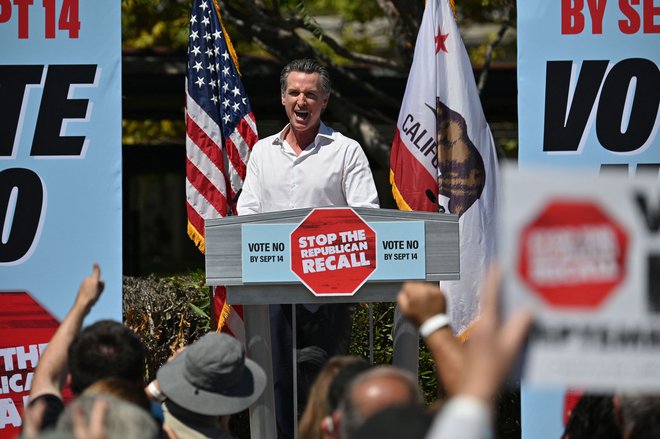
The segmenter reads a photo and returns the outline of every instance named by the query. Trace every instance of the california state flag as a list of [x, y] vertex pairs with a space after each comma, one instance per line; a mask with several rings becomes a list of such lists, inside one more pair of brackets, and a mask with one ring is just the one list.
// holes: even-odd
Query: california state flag
[[394, 196], [400, 209], [409, 210], [449, 212], [458, 215], [460, 235], [460, 281], [442, 282], [441, 286], [449, 298], [449, 312], [454, 330], [459, 333], [464, 331], [478, 315], [479, 285], [485, 269], [495, 254], [495, 244], [498, 168], [493, 139], [481, 106], [470, 61], [462, 41], [448, 0], [428, 0], [417, 39], [414, 56], [399, 116], [391, 154], [391, 182]]

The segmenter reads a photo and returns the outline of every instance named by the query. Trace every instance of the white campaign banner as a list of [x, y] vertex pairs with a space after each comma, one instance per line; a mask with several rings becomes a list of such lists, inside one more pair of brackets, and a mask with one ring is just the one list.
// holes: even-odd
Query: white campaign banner
[[629, 391], [660, 392], [660, 186], [658, 178], [597, 177], [565, 172], [527, 172], [508, 169], [504, 177], [504, 205], [502, 219], [502, 261], [505, 271], [505, 305], [507, 310], [523, 306], [530, 306], [536, 314], [536, 324], [531, 334], [523, 368], [523, 377], [530, 386], [559, 386], [602, 392]]

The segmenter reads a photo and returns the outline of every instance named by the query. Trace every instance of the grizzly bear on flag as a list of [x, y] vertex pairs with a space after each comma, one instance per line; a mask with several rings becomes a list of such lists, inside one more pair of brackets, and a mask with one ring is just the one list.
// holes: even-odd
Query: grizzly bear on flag
[[468, 136], [467, 124], [463, 116], [447, 106], [437, 98], [435, 111], [436, 115], [439, 175], [438, 179], [440, 204], [441, 210], [455, 214], [459, 217], [473, 205], [480, 197], [486, 182], [486, 178], [483, 160], [478, 150]]

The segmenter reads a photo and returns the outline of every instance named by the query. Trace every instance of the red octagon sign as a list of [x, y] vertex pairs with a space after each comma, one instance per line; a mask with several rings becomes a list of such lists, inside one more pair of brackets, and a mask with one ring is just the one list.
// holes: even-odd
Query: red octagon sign
[[552, 306], [559, 308], [595, 308], [601, 305], [620, 284], [625, 276], [625, 267], [628, 239], [626, 232], [595, 203], [591, 201], [576, 201], [554, 200], [547, 204], [538, 217], [522, 230], [519, 245], [519, 272], [522, 279], [537, 294]]
[[316, 296], [352, 296], [376, 269], [376, 234], [362, 218], [350, 208], [320, 208], [312, 211], [291, 233], [291, 269]]

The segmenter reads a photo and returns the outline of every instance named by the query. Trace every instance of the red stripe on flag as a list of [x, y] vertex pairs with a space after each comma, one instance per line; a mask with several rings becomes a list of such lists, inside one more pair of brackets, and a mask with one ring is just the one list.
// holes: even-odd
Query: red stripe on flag
[[226, 300], [226, 286], [217, 286], [213, 288], [213, 321], [217, 323], [220, 319], [221, 314]]
[[204, 220], [195, 210], [189, 203], [186, 203], [186, 207], [187, 211], [188, 219], [191, 224], [201, 236], [205, 236]]
[[238, 316], [242, 321], [244, 314], [244, 309], [242, 305], [233, 305], [233, 309], [234, 309]]
[[[220, 332], [226, 333], [240, 339], [243, 343], [246, 341], [238, 337], [244, 335], [243, 318], [243, 305], [237, 305], [233, 306], [226, 303], [227, 297], [227, 290], [225, 286], [216, 286], [213, 290], [213, 321], [218, 323], [220, 327]], [[232, 319], [230, 313], [234, 313], [237, 319]], [[225, 310], [225, 305], [229, 306], [229, 308]], [[228, 314], [223, 315], [223, 310]], [[239, 325], [239, 327], [234, 326]]]
[[225, 167], [221, 149], [196, 123], [188, 114], [186, 120], [186, 132], [191, 139], [198, 147], [218, 168], [225, 175]]
[[233, 167], [243, 181], [245, 179], [246, 171], [246, 165], [243, 161], [241, 157], [237, 147], [232, 140], [231, 137], [226, 139], [225, 145], [227, 150], [227, 155], [233, 166]]
[[220, 214], [225, 217], [227, 209], [227, 202], [226, 198], [188, 158], [186, 161], [186, 174], [188, 179], [198, 192], [213, 205]]
[[[256, 134], [252, 127], [254, 125], [256, 125], [255, 119], [253, 114], [254, 113], [250, 112], [239, 123], [237, 129], [243, 136], [250, 150], [251, 150], [253, 146], [258, 140], [257, 132]], [[247, 116], [251, 119], [252, 123], [252, 126], [246, 121]]]
[[[408, 205], [415, 211], [423, 211], [438, 212], [437, 200], [438, 194], [438, 186], [437, 181], [417, 159], [410, 151], [401, 139], [399, 129], [397, 128], [393, 142], [391, 154], [391, 169], [394, 175], [395, 183], [399, 192]], [[428, 190], [435, 198], [435, 202], [427, 195]]]

